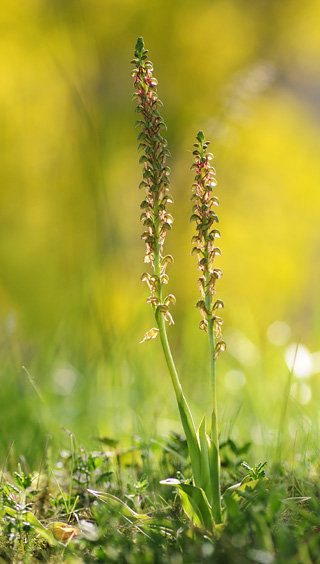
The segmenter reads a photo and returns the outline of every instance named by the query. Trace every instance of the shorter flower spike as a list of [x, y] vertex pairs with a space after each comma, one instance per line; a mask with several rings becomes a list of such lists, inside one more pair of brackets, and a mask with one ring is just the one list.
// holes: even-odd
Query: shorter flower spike
[[[194, 145], [195, 148], [193, 152], [195, 159], [191, 169], [195, 170], [195, 178], [192, 187], [192, 194], [191, 198], [193, 205], [190, 221], [196, 222], [196, 234], [192, 238], [192, 254], [198, 257], [198, 268], [201, 273], [198, 283], [202, 298], [197, 304], [203, 318], [199, 327], [207, 331], [208, 322], [212, 322], [216, 337], [220, 339], [223, 320], [217, 316], [217, 310], [224, 307], [222, 300], [213, 300], [216, 293], [215, 285], [217, 280], [221, 278], [223, 272], [218, 268], [214, 268], [214, 260], [216, 255], [221, 255], [221, 249], [215, 246], [215, 239], [220, 237], [220, 233], [215, 227], [219, 220], [217, 215], [213, 208], [219, 205], [219, 199], [212, 193], [216, 185], [215, 170], [210, 164], [213, 156], [208, 150], [209, 142], [205, 138], [203, 131], [199, 131], [196, 137], [197, 141]], [[225, 349], [225, 344], [218, 343], [216, 347], [216, 353]]]

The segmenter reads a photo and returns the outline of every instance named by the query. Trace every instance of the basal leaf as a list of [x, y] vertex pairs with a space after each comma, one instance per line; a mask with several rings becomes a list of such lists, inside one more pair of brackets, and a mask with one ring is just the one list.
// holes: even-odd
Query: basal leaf
[[111, 505], [111, 506], [121, 510], [122, 514], [126, 517], [130, 519], [143, 520], [149, 520], [151, 519], [148, 515], [140, 514], [136, 512], [120, 499], [113, 495], [107, 492], [102, 492], [90, 489], [86, 490], [98, 499], [104, 503]]
[[192, 485], [181, 482], [175, 479], [168, 479], [160, 482], [162, 484], [177, 487], [178, 490], [181, 497], [183, 510], [189, 518], [196, 526], [204, 528], [211, 531], [215, 527], [210, 505], [203, 489]]
[[200, 444], [201, 454], [201, 477], [200, 484], [206, 495], [211, 504], [212, 502], [212, 492], [210, 476], [209, 453], [208, 447], [209, 447], [208, 441], [210, 440], [206, 432], [206, 424], [205, 415], [204, 415], [200, 424], [198, 431], [198, 435]]

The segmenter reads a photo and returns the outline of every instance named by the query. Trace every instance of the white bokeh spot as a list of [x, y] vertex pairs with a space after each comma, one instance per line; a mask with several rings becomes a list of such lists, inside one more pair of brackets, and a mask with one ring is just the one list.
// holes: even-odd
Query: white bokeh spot
[[288, 367], [291, 372], [298, 378], [309, 378], [314, 372], [313, 359], [311, 354], [309, 350], [303, 345], [295, 343], [291, 343], [286, 349], [285, 354], [285, 359]]
[[289, 325], [285, 322], [281, 321], [274, 321], [268, 328], [267, 333], [267, 337], [270, 343], [276, 346], [282, 346], [286, 344], [289, 340], [291, 333], [291, 329]]

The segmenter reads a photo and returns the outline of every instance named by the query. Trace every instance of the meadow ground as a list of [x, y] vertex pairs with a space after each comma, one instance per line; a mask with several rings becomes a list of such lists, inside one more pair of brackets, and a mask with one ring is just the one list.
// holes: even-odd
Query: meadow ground
[[[131, 382], [131, 391], [126, 387], [112, 390], [114, 402], [118, 408], [113, 427], [106, 428], [107, 436], [96, 433], [96, 420], [103, 416], [98, 407], [93, 413], [90, 400], [84, 415], [85, 422], [78, 435], [58, 425], [65, 422], [66, 415], [57, 420], [58, 406], [48, 406], [47, 398], [26, 379], [33, 395], [27, 404], [32, 411], [28, 413], [17, 404], [8, 442], [2, 432], [1, 509], [1, 535], [0, 552], [1, 562], [64, 562], [68, 563], [111, 562], [137, 563], [144, 562], [200, 563], [205, 562], [238, 563], [319, 563], [320, 551], [320, 525], [319, 470], [316, 421], [311, 421], [311, 398], [305, 407], [292, 394], [292, 384], [302, 382], [287, 369], [280, 401], [274, 403], [274, 413], [264, 406], [263, 398], [247, 384], [229, 389], [231, 375], [235, 384], [235, 370], [228, 367], [228, 358], [220, 358], [221, 386], [225, 387], [233, 402], [219, 401], [222, 415], [220, 436], [223, 525], [208, 531], [184, 512], [180, 495], [175, 488], [160, 484], [161, 479], [174, 478], [188, 482], [191, 476], [187, 446], [176, 418], [177, 414], [174, 401], [170, 412], [163, 403], [163, 413], [154, 413], [154, 404], [159, 410], [159, 403], [150, 404], [148, 386], [141, 388], [141, 383], [133, 378], [127, 365], [121, 369]], [[168, 378], [159, 354], [159, 366], [155, 370], [159, 387], [154, 394], [173, 393], [163, 380]], [[76, 409], [79, 398], [70, 394], [67, 403], [69, 411]], [[195, 387], [195, 396], [205, 403], [206, 392]], [[61, 414], [66, 408], [65, 397], [61, 396]], [[121, 363], [114, 361], [113, 369], [117, 372]], [[133, 409], [140, 404], [144, 408], [138, 413]], [[274, 365], [274, 357], [269, 354], [270, 367]], [[261, 367], [256, 366], [256, 374], [261, 375]], [[255, 407], [253, 411], [251, 393], [255, 398]], [[3, 423], [3, 430], [8, 434], [8, 428]], [[132, 421], [128, 427], [128, 412]], [[237, 484], [237, 489], [227, 489]]]

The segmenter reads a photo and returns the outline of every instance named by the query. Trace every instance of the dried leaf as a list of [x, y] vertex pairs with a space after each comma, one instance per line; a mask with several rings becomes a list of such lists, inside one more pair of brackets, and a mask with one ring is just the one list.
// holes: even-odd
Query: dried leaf
[[140, 342], [141, 343], [145, 342], [146, 341], [150, 341], [148, 340], [155, 339], [158, 335], [159, 331], [160, 330], [156, 328], [152, 328], [146, 333], [144, 337]]
[[55, 538], [59, 541], [65, 543], [70, 541], [75, 537], [81, 535], [81, 534], [80, 530], [76, 527], [67, 524], [62, 522], [55, 522], [50, 525], [50, 527]]

